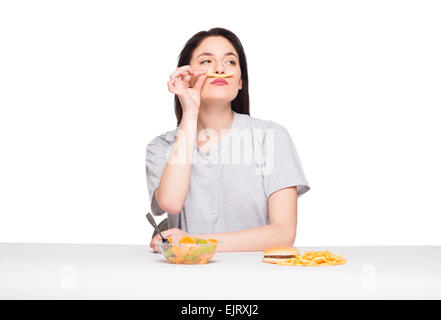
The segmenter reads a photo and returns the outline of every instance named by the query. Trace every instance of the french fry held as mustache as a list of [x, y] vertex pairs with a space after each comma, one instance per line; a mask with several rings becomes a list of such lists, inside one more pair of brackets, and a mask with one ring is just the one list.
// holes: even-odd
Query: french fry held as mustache
[[222, 78], [226, 78], [230, 77], [234, 75], [234, 73], [224, 74], [218, 74], [207, 72], [207, 77]]

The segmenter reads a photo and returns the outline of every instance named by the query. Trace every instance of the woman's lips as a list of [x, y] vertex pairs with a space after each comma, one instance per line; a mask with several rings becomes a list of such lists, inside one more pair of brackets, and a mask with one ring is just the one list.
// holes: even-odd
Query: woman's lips
[[221, 85], [228, 85], [228, 82], [224, 79], [216, 79], [212, 81], [211, 84], [220, 86]]

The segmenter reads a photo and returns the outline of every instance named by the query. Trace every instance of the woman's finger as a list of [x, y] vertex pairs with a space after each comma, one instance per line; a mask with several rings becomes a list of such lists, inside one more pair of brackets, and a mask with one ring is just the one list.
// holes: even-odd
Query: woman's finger
[[175, 88], [175, 85], [176, 79], [172, 79], [174, 80], [171, 80], [167, 83], [169, 91], [172, 93], [176, 93], [174, 92]]
[[182, 73], [181, 71], [177, 71], [175, 72], [170, 75], [170, 79], [172, 80], [180, 76]]
[[177, 70], [170, 75], [170, 78], [172, 78], [180, 76], [180, 75], [190, 73], [190, 70], [187, 70], [178, 68]]
[[156, 245], [153, 245], [152, 250], [155, 254], [156, 253], [160, 251], [159, 245], [158, 244], [154, 244]]
[[150, 247], [153, 248], [155, 244], [156, 240], [157, 241], [156, 237], [157, 236], [153, 237], [150, 243]]
[[175, 70], [171, 75], [172, 75], [183, 70], [190, 70], [192, 71], [191, 67], [188, 65], [179, 67], [176, 69]]
[[187, 84], [192, 87], [195, 82], [197, 81], [198, 77], [204, 73], [206, 72], [204, 72], [199, 71], [192, 74], [186, 73], [188, 74], [182, 77], [183, 81]]
[[184, 73], [186, 73], [186, 71], [184, 70], [176, 70], [175, 72], [170, 75], [171, 80], [172, 79], [177, 77]]
[[188, 70], [193, 71], [192, 67], [189, 65], [183, 65], [185, 66], [181, 66], [176, 69], [178, 70]]
[[192, 74], [194, 73], [194, 69], [189, 65], [186, 65], [179, 68], [179, 69], [183, 70]]
[[161, 239], [159, 234], [157, 234], [152, 238], [151, 243], [151, 247], [154, 247], [155, 246], [158, 241], [159, 243]]
[[191, 75], [195, 75], [201, 73], [205, 73], [208, 71], [204, 70], [195, 70], [190, 66], [188, 65], [177, 68], [171, 75], [170, 73], [170, 79], [174, 78], [175, 77], [184, 72], [189, 74]]
[[195, 83], [199, 77], [200, 75], [205, 74], [208, 72], [205, 70], [198, 70], [194, 71], [190, 66], [183, 66], [185, 67], [178, 68], [175, 72], [170, 75], [170, 80], [168, 86], [169, 91], [175, 94], [174, 90], [176, 85], [176, 81], [183, 81], [185, 87], [193, 87], [193, 83]]
[[201, 90], [201, 88], [203, 84], [207, 77], [206, 74], [200, 74], [196, 82], [193, 87], [194, 89]]
[[172, 238], [172, 239], [176, 238], [176, 236], [180, 231], [180, 229], [175, 228], [171, 228], [166, 230], [161, 233], [162, 234], [164, 238]]
[[[157, 244], [158, 243], [162, 241], [162, 239], [158, 232], [152, 239], [150, 245], [151, 248], [155, 248], [155, 246], [157, 250], [159, 248]], [[170, 230], [162, 231], [161, 233], [164, 238], [170, 237], [169, 236], [169, 234], [172, 233], [172, 229], [168, 229]]]
[[169, 89], [170, 92], [176, 94], [176, 92], [178, 88], [178, 86], [182, 84], [182, 80], [177, 79], [179, 78], [175, 78], [172, 80], [170, 80], [168, 85]]
[[175, 80], [175, 86], [181, 87], [180, 86], [188, 87], [187, 83], [188, 83], [188, 79], [187, 81], [184, 79], [188, 74], [188, 73], [184, 71], [184, 72], [179, 73], [173, 80]]
[[[160, 235], [158, 234], [156, 234], [151, 243], [152, 243], [152, 248], [154, 253], [158, 253], [160, 250], [159, 244], [156, 244], [162, 242], [162, 239]], [[162, 231], [161, 234], [164, 238], [168, 238], [173, 237], [173, 235], [176, 231], [173, 229], [167, 229], [169, 230]]]
[[164, 238], [167, 238], [172, 236], [173, 234], [173, 229], [168, 229], [162, 232], [161, 233]]
[[177, 94], [177, 90], [184, 90], [187, 88], [195, 88], [199, 90], [202, 86], [203, 82], [206, 77], [200, 79], [201, 76], [206, 74], [208, 70], [195, 70], [190, 67], [192, 66], [183, 66], [178, 68], [175, 72], [170, 75], [170, 79], [167, 84], [169, 92]]
[[205, 70], [194, 70], [190, 67], [192, 66], [184, 66], [186, 67], [182, 67], [178, 68], [174, 73], [173, 72], [170, 76], [171, 79], [175, 77], [179, 76], [183, 74], [188, 74], [194, 76], [196, 76], [203, 73], [207, 73], [207, 71]]

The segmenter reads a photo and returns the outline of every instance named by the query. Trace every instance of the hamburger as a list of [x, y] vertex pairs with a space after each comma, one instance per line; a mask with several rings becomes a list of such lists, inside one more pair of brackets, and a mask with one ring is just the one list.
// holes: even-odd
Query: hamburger
[[289, 259], [295, 258], [296, 256], [300, 255], [299, 251], [298, 249], [294, 247], [290, 247], [278, 246], [279, 247], [274, 247], [264, 250], [263, 253], [264, 257], [263, 258], [263, 262], [276, 264], [279, 262], [285, 262]]

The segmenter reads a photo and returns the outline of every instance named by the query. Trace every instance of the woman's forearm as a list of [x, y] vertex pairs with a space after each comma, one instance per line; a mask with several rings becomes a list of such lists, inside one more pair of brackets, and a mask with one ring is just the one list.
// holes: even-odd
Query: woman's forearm
[[155, 198], [161, 208], [165, 211], [171, 214], [178, 214], [182, 209], [189, 189], [191, 169], [192, 160], [194, 147], [196, 142], [197, 130], [197, 114], [184, 114], [180, 123], [174, 144], [166, 166], [165, 167], [158, 187], [155, 192]]
[[271, 224], [263, 226], [240, 231], [208, 234], [196, 234], [197, 238], [208, 239], [212, 238], [223, 242], [218, 246], [218, 251], [260, 251], [275, 246], [292, 246], [294, 242], [297, 230], [274, 224]]

